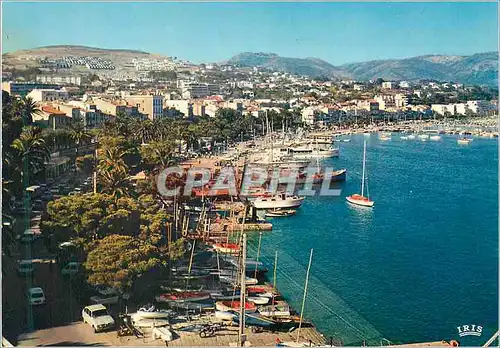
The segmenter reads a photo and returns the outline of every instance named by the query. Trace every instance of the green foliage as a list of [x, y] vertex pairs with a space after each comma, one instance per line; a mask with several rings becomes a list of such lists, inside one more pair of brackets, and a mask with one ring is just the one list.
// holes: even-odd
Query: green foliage
[[151, 195], [141, 195], [137, 199], [126, 197], [117, 199], [111, 195], [101, 194], [80, 194], [82, 195], [66, 196], [48, 204], [47, 211], [41, 222], [42, 233], [46, 235], [52, 235], [55, 242], [72, 241], [83, 254], [87, 256], [85, 265], [88, 275], [88, 281], [93, 284], [103, 283], [121, 289], [129, 287], [137, 275], [162, 264], [169, 256], [174, 260], [180, 258], [184, 253], [184, 239], [179, 239], [168, 245], [166, 235], [166, 224], [171, 220], [169, 215], [162, 209]]
[[129, 236], [117, 235], [110, 235], [99, 242], [95, 248], [88, 255], [87, 260], [84, 264], [88, 274], [88, 282], [95, 285], [100, 284], [105, 284], [117, 289], [125, 290], [131, 287], [135, 279], [141, 274], [161, 265], [160, 253], [158, 248], [142, 241]]
[[77, 168], [87, 175], [91, 174], [94, 170], [94, 156], [92, 155], [87, 155], [83, 156], [77, 157], [75, 163]]
[[177, 75], [175, 71], [150, 71], [148, 74], [149, 77], [154, 79], [157, 80], [166, 80], [173, 81], [177, 79]]

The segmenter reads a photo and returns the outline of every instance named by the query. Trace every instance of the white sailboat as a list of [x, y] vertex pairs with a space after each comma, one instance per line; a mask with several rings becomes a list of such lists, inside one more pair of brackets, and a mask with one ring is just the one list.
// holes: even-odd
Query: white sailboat
[[362, 181], [361, 190], [361, 194], [354, 194], [350, 196], [346, 197], [346, 199], [349, 203], [362, 206], [369, 207], [373, 207], [374, 203], [374, 201], [369, 200], [368, 193], [366, 198], [364, 195], [365, 178], [366, 156], [366, 140], [364, 141], [363, 160]]

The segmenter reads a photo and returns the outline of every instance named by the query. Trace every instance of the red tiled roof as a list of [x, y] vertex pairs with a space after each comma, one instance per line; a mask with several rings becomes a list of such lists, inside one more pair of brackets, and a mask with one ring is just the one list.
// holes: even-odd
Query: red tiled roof
[[42, 111], [43, 111], [50, 114], [58, 115], [62, 115], [66, 116], [66, 113], [63, 112], [49, 105], [44, 105], [46, 106], [42, 106]]

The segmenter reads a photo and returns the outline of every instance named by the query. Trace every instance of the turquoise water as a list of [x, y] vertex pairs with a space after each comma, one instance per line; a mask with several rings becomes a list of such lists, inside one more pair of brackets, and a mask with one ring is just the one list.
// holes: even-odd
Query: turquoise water
[[[356, 208], [346, 203], [345, 196], [360, 191], [362, 152], [364, 136], [353, 136], [350, 143], [340, 143], [341, 157], [324, 162], [337, 168], [347, 168], [348, 174], [341, 197], [308, 197], [295, 217], [273, 219], [273, 232], [262, 236], [262, 259], [272, 271], [274, 254], [278, 250], [278, 287], [294, 308], [300, 309], [310, 248], [314, 249], [312, 268], [305, 314], [326, 336], [341, 339], [344, 344], [360, 344], [364, 340], [379, 345], [382, 338], [402, 343], [456, 339], [467, 345], [480, 345], [490, 337], [498, 326], [498, 153], [496, 139], [477, 139], [467, 146], [457, 146], [456, 136], [444, 136], [441, 142], [403, 141], [394, 133], [391, 141], [382, 142], [374, 135], [368, 138], [367, 151], [368, 184], [370, 196], [375, 202], [374, 209]], [[484, 326], [483, 336], [460, 338], [456, 327], [464, 324]], [[250, 255], [255, 253], [257, 242], [254, 236], [249, 245]]]

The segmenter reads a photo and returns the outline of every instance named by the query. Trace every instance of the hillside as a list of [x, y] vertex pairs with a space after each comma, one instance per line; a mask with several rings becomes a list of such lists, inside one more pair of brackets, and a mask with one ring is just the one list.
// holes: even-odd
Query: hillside
[[254, 53], [246, 52], [236, 55], [224, 63], [244, 67], [260, 67], [277, 71], [308, 76], [316, 76], [341, 77], [346, 74], [340, 69], [320, 59], [314, 58], [296, 58], [282, 57], [272, 53]]
[[497, 86], [498, 76], [498, 53], [494, 52], [482, 53], [466, 56], [429, 55], [404, 59], [380, 60], [356, 63], [345, 64], [341, 66], [334, 66], [322, 60], [313, 58], [289, 58], [270, 53], [250, 53], [246, 52], [235, 56], [228, 60], [227, 63], [247, 67], [257, 66], [274, 70], [309, 76], [326, 76], [336, 78], [350, 78], [361, 81], [379, 78], [390, 80], [409, 80], [432, 79], [444, 81], [451, 81], [469, 84], [477, 84]]
[[428, 55], [424, 56], [395, 60], [381, 60], [357, 63], [345, 64], [340, 67], [350, 74], [354, 79], [367, 80], [377, 78], [405, 80], [430, 79], [445, 81], [451, 81], [469, 84], [476, 84], [497, 86], [498, 81], [498, 53], [494, 52], [490, 52], [464, 56]]
[[[2, 55], [3, 61], [3, 70], [16, 69], [23, 69], [36, 66], [38, 65], [37, 60], [42, 58], [58, 60], [65, 56], [80, 56], [97, 57], [111, 61], [116, 68], [115, 73], [135, 73], [135, 69], [132, 64], [133, 58], [145, 58], [160, 59], [165, 57], [137, 50], [119, 49], [105, 49], [83, 46], [61, 45], [55, 45], [36, 48], [8, 53]], [[80, 66], [74, 66], [67, 70], [71, 73], [92, 73], [93, 71]]]

